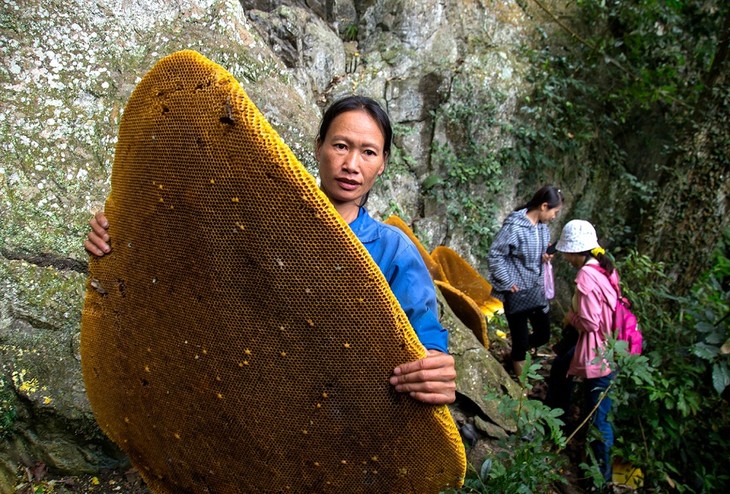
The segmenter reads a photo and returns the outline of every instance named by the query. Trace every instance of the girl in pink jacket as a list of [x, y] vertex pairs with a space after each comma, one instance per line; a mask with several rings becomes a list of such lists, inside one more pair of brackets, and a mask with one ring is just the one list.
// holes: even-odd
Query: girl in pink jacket
[[612, 336], [614, 312], [618, 295], [611, 285], [610, 277], [618, 284], [618, 274], [609, 258], [598, 243], [595, 229], [589, 222], [582, 220], [572, 220], [565, 225], [556, 247], [570, 264], [579, 270], [575, 279], [576, 288], [565, 323], [578, 331], [578, 337], [567, 374], [582, 378], [585, 386], [585, 401], [586, 413], [597, 408], [591, 424], [599, 430], [602, 439], [590, 443], [605, 481], [610, 483], [612, 474], [610, 452], [614, 440], [614, 433], [608, 418], [612, 402], [606, 391], [615, 375], [609, 364], [603, 357], [609, 340]]

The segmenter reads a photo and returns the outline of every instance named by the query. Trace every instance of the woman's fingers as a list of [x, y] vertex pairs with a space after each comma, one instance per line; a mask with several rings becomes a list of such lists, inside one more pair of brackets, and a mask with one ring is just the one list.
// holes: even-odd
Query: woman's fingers
[[84, 242], [85, 249], [91, 254], [97, 256], [102, 256], [112, 250], [109, 244], [110, 240], [107, 230], [108, 226], [108, 222], [103, 212], [99, 210], [89, 222], [91, 229], [87, 236], [87, 238]]
[[453, 357], [445, 353], [429, 349], [427, 357], [400, 365], [395, 369], [390, 379], [390, 383], [400, 392], [408, 392], [414, 399], [431, 404], [443, 404], [452, 403], [455, 399], [455, 382], [456, 374]]

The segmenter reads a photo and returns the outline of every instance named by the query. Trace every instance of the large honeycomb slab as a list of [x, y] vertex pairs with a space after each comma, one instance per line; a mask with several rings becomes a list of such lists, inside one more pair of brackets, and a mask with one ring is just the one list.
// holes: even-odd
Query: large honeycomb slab
[[503, 305], [500, 300], [492, 296], [492, 285], [483, 277], [465, 260], [455, 251], [445, 246], [437, 246], [431, 253], [432, 258], [441, 268], [445, 274], [447, 281], [456, 288], [473, 299], [484, 315], [489, 319], [497, 312], [503, 310]]
[[303, 168], [230, 74], [198, 53], [184, 50], [162, 59], [136, 87], [123, 114], [112, 174], [112, 189], [104, 210], [111, 223], [112, 254], [90, 261], [90, 276], [82, 319], [81, 349], [82, 368], [88, 396], [99, 425], [127, 454], [155, 493], [426, 493], [461, 485], [466, 467], [463, 445], [446, 406], [427, 406], [395, 392], [387, 381], [394, 366], [423, 357], [426, 353], [376, 265]]
[[464, 325], [469, 328], [483, 346], [488, 349], [489, 345], [486, 318], [472, 298], [449, 283], [435, 280], [435, 284], [439, 289], [449, 306], [449, 307]]

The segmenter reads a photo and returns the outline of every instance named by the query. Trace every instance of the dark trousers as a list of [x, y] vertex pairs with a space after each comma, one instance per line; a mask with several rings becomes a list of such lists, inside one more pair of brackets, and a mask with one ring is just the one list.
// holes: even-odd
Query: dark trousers
[[[513, 361], [525, 361], [527, 351], [531, 348], [536, 348], [547, 343], [550, 338], [550, 318], [548, 312], [543, 312], [543, 308], [537, 308], [528, 311], [520, 312], [513, 314], [506, 314], [507, 321], [510, 329], [512, 344], [512, 349], [511, 356]], [[528, 321], [532, 328], [532, 332], [530, 333], [528, 326]]]
[[553, 408], [560, 408], [565, 411], [564, 419], [568, 415], [571, 402], [571, 397], [573, 386], [573, 377], [567, 375], [578, 338], [578, 331], [573, 327], [569, 325], [563, 328], [561, 338], [553, 347], [556, 357], [553, 362], [550, 370], [550, 374], [547, 381], [548, 387], [545, 404]]
[[553, 361], [548, 379], [548, 386], [545, 404], [553, 409], [560, 408], [565, 412], [563, 418], [566, 419], [570, 409], [573, 385], [573, 377], [567, 375], [575, 349], [574, 345], [566, 351], [556, 356]]

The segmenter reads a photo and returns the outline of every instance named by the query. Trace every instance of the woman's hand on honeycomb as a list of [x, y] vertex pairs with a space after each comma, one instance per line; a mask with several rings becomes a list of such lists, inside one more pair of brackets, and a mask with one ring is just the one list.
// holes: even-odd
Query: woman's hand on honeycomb
[[89, 254], [99, 257], [103, 256], [111, 251], [109, 234], [107, 232], [109, 225], [103, 211], [98, 211], [89, 222], [91, 229], [84, 243], [85, 248]]
[[408, 392], [411, 397], [419, 401], [430, 404], [438, 405], [451, 403], [455, 401], [455, 382], [456, 374], [453, 356], [434, 350], [428, 350], [425, 358], [398, 366], [394, 371], [390, 379], [390, 383], [395, 386], [397, 392]]

